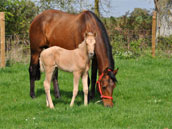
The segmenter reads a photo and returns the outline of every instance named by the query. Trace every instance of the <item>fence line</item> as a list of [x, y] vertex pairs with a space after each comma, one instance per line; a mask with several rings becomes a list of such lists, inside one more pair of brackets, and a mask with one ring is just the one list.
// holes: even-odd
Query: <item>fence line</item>
[[[22, 62], [29, 63], [30, 59], [30, 50], [29, 39], [27, 34], [21, 34], [17, 35], [6, 35], [6, 47], [5, 52], [6, 50], [6, 55], [7, 61], [18, 62]], [[113, 36], [109, 34], [110, 40], [111, 38], [111, 42], [113, 45], [113, 41], [117, 39], [113, 39], [114, 37], [116, 38], [120, 35], [122, 37], [119, 41], [123, 48], [127, 48], [125, 50], [127, 51], [132, 49], [133, 41], [134, 43], [136, 42], [137, 44], [137, 40], [140, 40], [140, 45], [139, 47], [144, 50], [146, 48], [151, 46], [151, 31], [143, 30], [137, 31], [131, 30], [125, 31], [127, 30], [124, 30], [120, 31], [116, 31], [116, 34], [114, 35]], [[115, 48], [114, 50], [116, 50]]]

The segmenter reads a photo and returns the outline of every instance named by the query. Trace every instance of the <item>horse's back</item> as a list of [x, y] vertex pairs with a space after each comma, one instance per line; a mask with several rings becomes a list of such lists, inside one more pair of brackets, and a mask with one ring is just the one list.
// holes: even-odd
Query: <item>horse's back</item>
[[33, 47], [33, 49], [38, 47], [41, 48], [53, 46], [59, 46], [63, 48], [69, 49], [73, 49], [77, 47], [79, 43], [83, 40], [83, 35], [85, 28], [86, 30], [85, 22], [85, 18], [83, 14], [85, 14], [83, 12], [79, 14], [71, 14], [56, 10], [46, 10], [35, 18], [32, 23], [30, 27], [30, 34], [31, 50]]

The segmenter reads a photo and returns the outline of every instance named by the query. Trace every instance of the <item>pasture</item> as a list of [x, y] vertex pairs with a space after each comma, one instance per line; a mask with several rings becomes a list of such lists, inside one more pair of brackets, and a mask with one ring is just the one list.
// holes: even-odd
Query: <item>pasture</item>
[[76, 129], [80, 128], [89, 129], [124, 129], [128, 128], [133, 129], [157, 129], [172, 128], [172, 64], [172, 60], [169, 58], [161, 58], [141, 57], [137, 59], [115, 59], [116, 65], [119, 69], [117, 76], [118, 83], [113, 95], [114, 101], [114, 108], [106, 108], [100, 103], [96, 103], [99, 98], [97, 93], [95, 99], [91, 101], [87, 107], [83, 106], [83, 95], [81, 83], [80, 81], [79, 92], [74, 105], [71, 109], [69, 106], [72, 95], [73, 83], [72, 74], [59, 71], [59, 81], [61, 97], [60, 99], [55, 99], [54, 97], [52, 85], [51, 86], [51, 93], [55, 109], [50, 109], [46, 107], [45, 96], [43, 85], [44, 75], [42, 75], [41, 80], [36, 82], [35, 92], [36, 90], [36, 99], [32, 100], [29, 95], [30, 88], [29, 83], [29, 76], [28, 69], [29, 65], [25, 64], [15, 64], [4, 69], [0, 69], [0, 128], [5, 129], [7, 128], [12, 129], [32, 129], [30, 128], [39, 129]]

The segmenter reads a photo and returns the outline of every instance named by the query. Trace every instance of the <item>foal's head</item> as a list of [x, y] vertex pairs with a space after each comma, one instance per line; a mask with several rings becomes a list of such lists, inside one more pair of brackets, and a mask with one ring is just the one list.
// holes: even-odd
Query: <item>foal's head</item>
[[94, 54], [95, 45], [96, 41], [95, 39], [96, 37], [96, 33], [88, 32], [87, 31], [84, 35], [84, 39], [87, 46], [88, 55], [90, 59], [93, 58]]

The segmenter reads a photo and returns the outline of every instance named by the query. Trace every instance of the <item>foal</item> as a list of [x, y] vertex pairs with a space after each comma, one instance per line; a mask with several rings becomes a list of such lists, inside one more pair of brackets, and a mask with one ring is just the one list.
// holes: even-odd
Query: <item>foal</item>
[[73, 72], [73, 77], [74, 75], [73, 82], [73, 96], [71, 101], [70, 106], [73, 106], [75, 98], [77, 95], [78, 91], [78, 87], [80, 76], [82, 79], [83, 88], [84, 96], [84, 105], [87, 105], [88, 101], [87, 99], [88, 95], [88, 84], [87, 84], [89, 65], [90, 59], [92, 58], [94, 54], [95, 43], [96, 34], [94, 34], [90, 32], [84, 34], [84, 41], [80, 44], [79, 45], [77, 49], [71, 50], [67, 50], [56, 46], [43, 50], [41, 54], [40, 55], [40, 65], [41, 71], [44, 71], [45, 69], [45, 76], [44, 87], [46, 94], [46, 102], [48, 107], [53, 108], [54, 108], [50, 93], [50, 85], [52, 77], [55, 67], [57, 67], [62, 70], [70, 72]]

